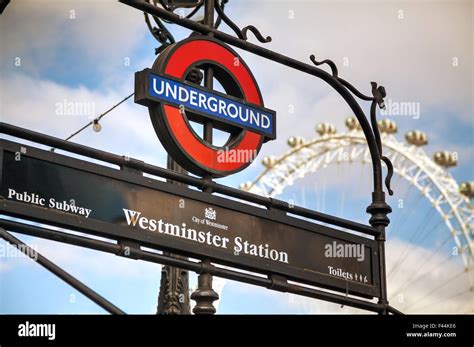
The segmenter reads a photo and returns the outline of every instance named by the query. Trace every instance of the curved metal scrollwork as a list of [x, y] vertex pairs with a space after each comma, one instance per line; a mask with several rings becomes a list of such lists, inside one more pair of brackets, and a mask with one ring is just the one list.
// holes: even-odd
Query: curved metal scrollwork
[[332, 60], [326, 59], [322, 61], [316, 61], [315, 56], [316, 55], [311, 55], [309, 59], [313, 62], [315, 66], [319, 66], [325, 64], [326, 64], [331, 68], [333, 77], [337, 78], [338, 76], [338, 70], [336, 65]]
[[393, 175], [393, 166], [389, 158], [388, 158], [382, 154], [382, 144], [379, 131], [377, 124], [376, 109], [377, 104], [381, 109], [385, 109], [385, 104], [384, 99], [386, 95], [385, 87], [381, 86], [378, 86], [376, 82], [371, 82], [372, 90], [372, 97], [363, 94], [351, 84], [338, 76], [338, 70], [336, 64], [331, 60], [327, 59], [320, 61], [316, 61], [315, 55], [311, 55], [310, 59], [316, 67], [325, 64], [329, 66], [332, 72], [332, 76], [343, 85], [346, 89], [359, 98], [366, 101], [372, 101], [370, 115], [372, 131], [376, 141], [378, 151], [380, 156], [380, 160], [386, 164], [387, 168], [387, 175], [385, 179], [385, 185], [390, 195], [393, 195], [393, 191], [391, 188], [391, 179]]
[[145, 21], [150, 32], [157, 41], [161, 43], [160, 47], [155, 48], [155, 53], [156, 55], [160, 53], [169, 45], [175, 42], [175, 40], [171, 33], [167, 29], [161, 20], [157, 16], [152, 16], [157, 26], [152, 25], [148, 14], [144, 12]]
[[261, 34], [256, 27], [252, 25], [248, 25], [242, 29], [242, 33], [245, 41], [246, 39], [247, 41], [247, 31], [251, 31], [260, 42], [264, 43], [271, 42], [271, 40], [272, 40], [270, 36], [264, 37]]
[[[214, 25], [215, 30], [219, 27], [222, 22], [226, 23], [236, 34], [238, 38], [247, 41], [248, 39], [248, 31], [252, 32], [259, 42], [266, 43], [272, 40], [270, 36], [264, 37], [256, 27], [252, 25], [249, 25], [241, 29], [225, 14], [224, 10], [225, 6], [228, 2], [228, 0], [222, 0], [220, 1], [215, 1], [214, 6], [218, 16]], [[166, 47], [175, 42], [174, 38], [170, 32], [163, 23], [173, 24], [169, 21], [155, 16], [152, 16], [156, 26], [152, 25], [148, 14], [144, 12], [145, 20], [150, 32], [157, 41], [161, 43], [161, 46], [155, 49], [155, 54], [161, 53]], [[149, 3], [155, 6], [160, 6], [164, 9], [172, 13], [176, 8], [162, 0], [148, 0]], [[205, 1], [201, 0], [184, 18], [189, 19], [193, 18], [203, 6]], [[202, 23], [202, 20], [197, 20], [197, 22]]]
[[256, 27], [252, 25], [249, 25], [241, 29], [224, 13], [224, 4], [229, 1], [222, 1], [220, 4], [217, 0], [214, 4], [215, 9], [218, 15], [218, 18], [225, 23], [234, 31], [238, 38], [247, 41], [248, 39], [247, 35], [247, 31], [251, 31], [260, 42], [263, 43], [271, 42], [271, 36], [264, 37]]
[[376, 107], [377, 103], [381, 109], [385, 109], [385, 105], [384, 100], [386, 93], [384, 86], [377, 86], [377, 82], [371, 82], [373, 98], [370, 111], [371, 119], [371, 123], [381, 160], [386, 164], [387, 168], [387, 175], [385, 179], [385, 184], [388, 191], [390, 195], [394, 195], [390, 185], [393, 174], [393, 166], [389, 158], [383, 155], [383, 149], [379, 129], [377, 125], [376, 112]]
[[[156, 26], [152, 26], [150, 19], [150, 15], [145, 12], [144, 11], [145, 21], [150, 32], [153, 36], [161, 45], [155, 49], [155, 54], [157, 55], [162, 52], [165, 48], [171, 44], [175, 43], [175, 39], [171, 33], [166, 27], [164, 23], [173, 24], [166, 20], [160, 18], [156, 16], [151, 16], [155, 22]], [[176, 9], [170, 6], [162, 0], [148, 0], [149, 3], [155, 6], [160, 6], [164, 9], [168, 11], [172, 12]], [[204, 4], [204, 0], [202, 0], [184, 17], [190, 19], [201, 9]]]

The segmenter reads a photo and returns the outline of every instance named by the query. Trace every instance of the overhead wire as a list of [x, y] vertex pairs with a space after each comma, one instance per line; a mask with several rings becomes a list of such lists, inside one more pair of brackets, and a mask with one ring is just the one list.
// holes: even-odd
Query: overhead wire
[[[134, 95], [134, 93], [131, 93], [131, 94], [127, 96], [117, 103], [95, 118], [67, 137], [66, 136], [65, 141], [68, 141], [86, 129], [90, 126], [98, 123], [102, 118], [108, 114], [117, 107], [126, 101]], [[51, 152], [55, 150], [55, 148], [51, 148]]]

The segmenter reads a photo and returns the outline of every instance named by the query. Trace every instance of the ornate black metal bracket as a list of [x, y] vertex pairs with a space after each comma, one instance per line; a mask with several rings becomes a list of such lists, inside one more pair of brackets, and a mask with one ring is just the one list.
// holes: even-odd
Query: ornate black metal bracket
[[371, 123], [376, 141], [380, 156], [381, 160], [386, 164], [387, 168], [387, 175], [385, 179], [385, 184], [388, 191], [390, 195], [394, 195], [390, 185], [393, 174], [393, 166], [389, 158], [383, 155], [383, 149], [379, 130], [377, 125], [376, 112], [376, 107], [377, 103], [381, 109], [385, 109], [384, 97], [386, 96], [386, 92], [384, 86], [377, 86], [377, 82], [371, 82], [372, 88], [373, 99], [372, 101], [370, 115]]
[[[270, 36], [264, 37], [256, 27], [252, 25], [249, 25], [241, 29], [225, 14], [224, 10], [225, 6], [228, 2], [228, 0], [224, 0], [220, 1], [217, 1], [213, 4], [218, 15], [214, 27], [216, 30], [222, 22], [226, 23], [236, 34], [241, 39], [247, 41], [248, 39], [248, 31], [252, 32], [259, 42], [266, 43], [272, 40]], [[152, 26], [148, 13], [144, 12], [145, 20], [150, 32], [157, 41], [161, 43], [161, 45], [155, 49], [155, 54], [157, 55], [163, 51], [166, 47], [175, 42], [174, 37], [164, 24], [164, 22], [172, 24], [174, 22], [162, 19], [156, 16], [152, 16], [156, 26]], [[155, 6], [161, 5], [160, 6], [167, 11], [173, 13], [176, 8], [166, 3], [162, 0], [148, 0], [149, 3]], [[192, 11], [183, 18], [190, 19], [203, 7], [205, 1], [201, 0], [194, 8]], [[198, 23], [202, 23], [203, 21], [199, 19]]]
[[393, 191], [391, 188], [391, 179], [393, 175], [393, 166], [389, 158], [382, 155], [382, 146], [380, 134], [377, 123], [376, 114], [376, 104], [382, 109], [385, 109], [385, 104], [384, 99], [386, 95], [385, 87], [381, 86], [377, 86], [377, 82], [371, 82], [372, 90], [372, 97], [363, 94], [351, 84], [338, 76], [338, 70], [336, 65], [332, 60], [326, 59], [322, 61], [316, 61], [315, 55], [311, 55], [310, 59], [316, 67], [325, 64], [326, 64], [331, 68], [333, 78], [340, 82], [345, 88], [361, 99], [367, 101], [372, 101], [370, 117], [372, 129], [372, 132], [374, 136], [381, 161], [385, 163], [387, 167], [387, 175], [385, 179], [385, 185], [389, 194], [393, 196]]
[[[249, 25], [241, 29], [226, 15], [224, 11], [225, 5], [229, 0], [214, 1], [214, 7], [218, 15], [214, 27], [216, 30], [222, 22], [226, 23], [236, 34], [238, 38], [247, 41], [248, 39], [248, 31], [252, 32], [259, 42], [266, 43], [272, 40], [270, 36], [264, 37], [256, 27], [252, 25]], [[171, 21], [163, 20], [156, 16], [152, 16], [157, 26], [152, 25], [148, 14], [144, 11], [145, 20], [150, 32], [157, 41], [161, 43], [161, 46], [155, 49], [155, 54], [161, 53], [166, 47], [175, 42], [174, 37], [166, 27], [163, 22], [172, 23]], [[174, 13], [175, 8], [171, 7], [162, 0], [148, 0], [149, 3], [155, 6], [161, 5], [162, 8], [169, 12]], [[204, 0], [201, 0], [190, 13], [182, 18], [190, 19], [201, 9], [204, 4]], [[202, 21], [197, 21], [198, 23], [202, 23]]]
[[393, 195], [393, 192], [391, 188], [391, 179], [393, 175], [393, 166], [389, 158], [383, 155], [383, 149], [379, 129], [377, 124], [376, 113], [376, 105], [378, 104], [379, 108], [385, 109], [385, 104], [384, 99], [386, 95], [385, 87], [381, 86], [377, 87], [377, 83], [372, 81], [371, 84], [372, 88], [372, 92], [373, 98], [371, 106], [371, 123], [374, 134], [379, 152], [381, 160], [386, 164], [387, 168], [387, 175], [385, 179], [385, 184], [388, 191], [390, 195]]

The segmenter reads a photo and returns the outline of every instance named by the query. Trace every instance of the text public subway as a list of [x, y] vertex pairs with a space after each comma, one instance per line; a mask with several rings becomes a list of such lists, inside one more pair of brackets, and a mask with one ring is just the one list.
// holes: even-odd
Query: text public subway
[[198, 243], [218, 248], [227, 249], [231, 249], [236, 256], [242, 254], [284, 263], [289, 263], [287, 253], [270, 248], [268, 244], [254, 244], [242, 239], [242, 237], [235, 237], [232, 241], [232, 246], [229, 238], [220, 236], [209, 231], [198, 231], [195, 229], [186, 227], [186, 223], [182, 223], [181, 226], [174, 224], [165, 222], [161, 219], [152, 219], [142, 216], [141, 212], [125, 209], [123, 209], [126, 219], [128, 225], [135, 227], [137, 226], [142, 229], [184, 239]]
[[158, 75], [151, 74], [149, 92], [152, 97], [178, 106], [182, 106], [186, 109], [197, 111], [205, 115], [210, 115], [226, 122], [254, 129], [263, 134], [274, 139], [274, 115], [272, 111], [245, 104], [218, 94], [211, 93]]
[[58, 201], [54, 198], [46, 198], [34, 193], [24, 192], [18, 192], [13, 189], [9, 188], [8, 191], [8, 199], [16, 200], [17, 201], [54, 209], [66, 212], [77, 214], [88, 218], [92, 211], [92, 209], [90, 209], [76, 205], [74, 200], [65, 201], [67, 200]]

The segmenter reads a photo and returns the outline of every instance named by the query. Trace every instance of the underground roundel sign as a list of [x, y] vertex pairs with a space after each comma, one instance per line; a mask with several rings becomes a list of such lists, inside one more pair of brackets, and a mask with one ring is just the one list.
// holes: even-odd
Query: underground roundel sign
[[[211, 38], [196, 36], [169, 46], [159, 55], [152, 68], [137, 72], [135, 76], [135, 102], [147, 106], [156, 132], [164, 147], [175, 161], [188, 171], [201, 176], [210, 175], [214, 177], [222, 177], [242, 170], [248, 166], [258, 153], [263, 142], [275, 139], [276, 119], [274, 111], [264, 108], [261, 94], [254, 77], [248, 67], [237, 53], [222, 43]], [[199, 128], [204, 129], [206, 123], [219, 130], [228, 137], [223, 145], [216, 146], [203, 135]], [[211, 83], [205, 83], [205, 77], [211, 70], [213, 78], [208, 78], [215, 88], [205, 88]]]

